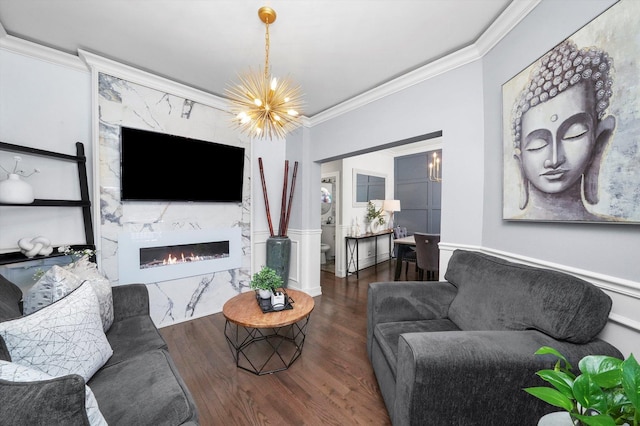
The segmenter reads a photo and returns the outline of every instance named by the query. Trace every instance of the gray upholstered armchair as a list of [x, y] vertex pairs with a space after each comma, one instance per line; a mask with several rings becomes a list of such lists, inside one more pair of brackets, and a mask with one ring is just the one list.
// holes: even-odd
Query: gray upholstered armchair
[[574, 366], [586, 354], [600, 354], [623, 357], [617, 349], [596, 337], [606, 323], [611, 306], [611, 299], [594, 285], [569, 275], [513, 263], [494, 257], [474, 252], [457, 250], [450, 260], [444, 282], [379, 282], [370, 284], [368, 296], [368, 353], [393, 425], [475, 425], [535, 425], [541, 416], [556, 409], [522, 391], [524, 387], [545, 385], [534, 373], [543, 368], [551, 368], [556, 360], [552, 357], [533, 355], [542, 346], [552, 346], [567, 356]]

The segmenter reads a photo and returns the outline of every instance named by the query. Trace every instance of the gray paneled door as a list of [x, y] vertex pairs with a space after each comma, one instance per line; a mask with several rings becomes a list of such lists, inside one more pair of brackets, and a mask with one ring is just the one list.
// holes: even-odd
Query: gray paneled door
[[[394, 214], [394, 226], [406, 227], [410, 235], [415, 232], [440, 233], [441, 215], [441, 183], [429, 181], [428, 172], [428, 163], [433, 151], [397, 157], [394, 160], [394, 189], [395, 199], [399, 199], [401, 204], [401, 211]], [[437, 154], [441, 157], [441, 150], [436, 150]]]

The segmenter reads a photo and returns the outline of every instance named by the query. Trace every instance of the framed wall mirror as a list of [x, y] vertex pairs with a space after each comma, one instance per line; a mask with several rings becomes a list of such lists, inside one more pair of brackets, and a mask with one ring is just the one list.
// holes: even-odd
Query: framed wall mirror
[[328, 185], [324, 184], [327, 186], [321, 186], [321, 216], [327, 213], [331, 210], [332, 202], [332, 185]]
[[366, 207], [368, 200], [384, 200], [385, 198], [386, 175], [384, 174], [366, 171], [357, 169], [353, 169], [353, 207]]

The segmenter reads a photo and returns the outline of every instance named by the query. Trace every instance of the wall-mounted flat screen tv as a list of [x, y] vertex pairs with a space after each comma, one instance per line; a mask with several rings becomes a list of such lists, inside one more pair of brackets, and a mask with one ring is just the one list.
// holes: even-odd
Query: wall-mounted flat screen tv
[[121, 174], [121, 201], [174, 201], [197, 202], [242, 202], [245, 148], [198, 140], [151, 131], [122, 127], [120, 144]]

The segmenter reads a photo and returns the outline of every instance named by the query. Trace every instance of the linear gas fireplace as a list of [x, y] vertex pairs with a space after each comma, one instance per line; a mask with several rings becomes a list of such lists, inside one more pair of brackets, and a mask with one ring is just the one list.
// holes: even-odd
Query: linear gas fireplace
[[119, 261], [119, 283], [124, 284], [134, 282], [150, 282], [165, 281], [237, 268], [241, 267], [241, 228], [211, 230], [156, 232], [128, 233], [121, 234], [118, 241]]
[[217, 241], [192, 244], [173, 245], [156, 247], [140, 248], [140, 268], [142, 269], [172, 265], [176, 265], [191, 262], [206, 261], [216, 259], [224, 258], [229, 256], [229, 241]]

